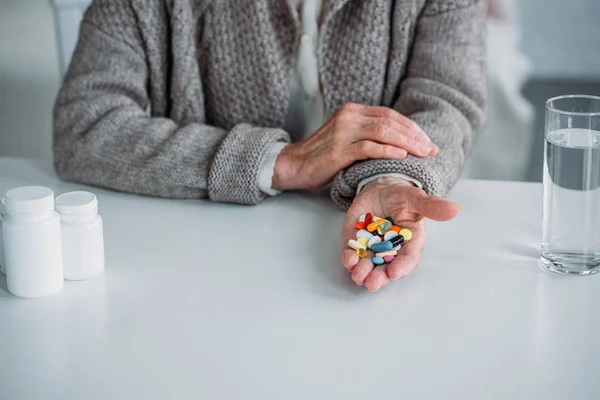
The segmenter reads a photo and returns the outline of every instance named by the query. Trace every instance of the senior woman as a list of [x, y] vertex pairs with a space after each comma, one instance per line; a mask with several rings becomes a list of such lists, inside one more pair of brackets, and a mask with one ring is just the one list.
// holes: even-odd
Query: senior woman
[[369, 259], [360, 259], [352, 250], [343, 248], [340, 257], [356, 283], [373, 291], [409, 274], [418, 264], [425, 241], [425, 218], [448, 221], [458, 213], [461, 206], [441, 199], [459, 178], [462, 165], [484, 115], [485, 90], [484, 61], [484, 30], [487, 1], [478, 0], [95, 0], [85, 13], [76, 50], [55, 106], [54, 143], [55, 168], [60, 178], [139, 194], [176, 198], [208, 198], [214, 201], [255, 204], [282, 191], [319, 188], [330, 185], [333, 202], [348, 210], [341, 237], [344, 243], [352, 236], [359, 215], [368, 212], [393, 218], [399, 225], [413, 229], [413, 238], [391, 265], [375, 268]]

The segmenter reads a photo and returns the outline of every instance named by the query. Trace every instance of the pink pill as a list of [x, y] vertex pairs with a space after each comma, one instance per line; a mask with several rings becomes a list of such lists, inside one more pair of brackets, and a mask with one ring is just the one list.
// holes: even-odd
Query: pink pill
[[391, 250], [389, 251], [381, 252], [374, 254], [378, 257], [382, 257], [383, 258], [387, 256], [396, 256], [398, 252], [395, 250]]
[[388, 264], [392, 262], [395, 258], [395, 256], [390, 255], [388, 256], [383, 257], [385, 263]]

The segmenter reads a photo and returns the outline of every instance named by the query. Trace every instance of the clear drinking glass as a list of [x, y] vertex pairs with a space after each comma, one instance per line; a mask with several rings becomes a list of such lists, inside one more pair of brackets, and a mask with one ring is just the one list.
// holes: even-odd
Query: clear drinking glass
[[546, 116], [543, 187], [543, 227], [541, 251], [541, 264], [547, 270], [563, 274], [584, 275], [594, 274], [600, 271], [600, 97], [581, 95], [569, 95], [549, 99], [546, 104]]

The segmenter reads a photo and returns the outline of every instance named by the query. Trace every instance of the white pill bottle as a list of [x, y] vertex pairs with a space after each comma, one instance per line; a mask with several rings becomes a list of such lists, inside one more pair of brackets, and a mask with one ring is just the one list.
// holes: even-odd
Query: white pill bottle
[[105, 268], [103, 229], [103, 220], [98, 214], [98, 201], [95, 195], [89, 192], [79, 191], [64, 194], [56, 197], [56, 210], [60, 215], [62, 230], [62, 242], [64, 266], [64, 277], [68, 280], [86, 280], [101, 275]]
[[37, 298], [47, 296], [61, 291], [63, 287], [63, 264], [61, 246], [61, 233], [60, 218], [54, 209], [54, 193], [50, 189], [43, 187], [31, 186], [16, 188], [8, 191], [2, 201], [5, 208], [5, 213], [2, 218], [5, 259], [5, 268], [8, 290], [16, 296], [28, 298]]

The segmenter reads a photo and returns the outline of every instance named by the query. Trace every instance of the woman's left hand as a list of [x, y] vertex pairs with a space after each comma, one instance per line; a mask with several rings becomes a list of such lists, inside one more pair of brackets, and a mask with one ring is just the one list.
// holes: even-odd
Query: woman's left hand
[[[454, 218], [460, 210], [461, 206], [438, 197], [428, 195], [408, 181], [399, 178], [385, 177], [368, 184], [355, 199], [347, 213], [342, 232], [343, 249], [342, 254], [342, 262], [345, 268], [351, 272], [353, 281], [359, 285], [365, 285], [369, 291], [375, 291], [387, 285], [391, 281], [407, 276], [419, 264], [421, 252], [425, 245], [426, 239], [424, 218], [440, 221], [445, 221]], [[376, 216], [384, 218], [390, 216], [396, 225], [412, 230], [412, 239], [403, 244], [395, 260], [388, 265], [374, 266], [371, 260], [373, 255], [370, 251], [367, 257], [360, 259], [354, 250], [350, 249], [347, 244], [349, 239], [355, 239], [357, 230], [355, 225], [361, 214], [371, 213]]]

